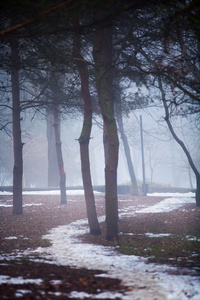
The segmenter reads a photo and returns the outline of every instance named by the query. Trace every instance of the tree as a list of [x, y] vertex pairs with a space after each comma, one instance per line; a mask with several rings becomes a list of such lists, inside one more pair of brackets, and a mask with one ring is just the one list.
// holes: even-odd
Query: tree
[[58, 165], [60, 176], [60, 186], [61, 200], [61, 204], [65, 204], [67, 203], [66, 196], [66, 176], [64, 168], [64, 164], [63, 159], [61, 145], [60, 131], [59, 112], [58, 105], [55, 104], [53, 113], [54, 115], [54, 125], [55, 139], [56, 151], [57, 155]]
[[[66, 177], [62, 152], [60, 131], [59, 100], [59, 85], [58, 83], [62, 81], [61, 77], [59, 76], [61, 75], [56, 72], [56, 65], [52, 65], [51, 68], [51, 78], [52, 83], [51, 87], [53, 100], [53, 108], [52, 106], [53, 111], [54, 121], [53, 128], [54, 126], [55, 140], [56, 153], [57, 157], [58, 167], [60, 178], [60, 188], [61, 200], [61, 204], [67, 204], [66, 195]], [[60, 85], [62, 85], [61, 82]]]
[[12, 113], [13, 135], [13, 144], [14, 156], [13, 179], [13, 214], [19, 215], [23, 214], [22, 199], [22, 185], [23, 163], [22, 153], [23, 145], [21, 135], [21, 119], [20, 115], [21, 111], [20, 102], [20, 98], [19, 75], [19, 61], [18, 44], [17, 40], [12, 40], [10, 44], [11, 46], [11, 72], [12, 94]]
[[138, 195], [138, 190], [136, 178], [134, 170], [133, 165], [131, 158], [130, 149], [127, 137], [125, 133], [124, 127], [123, 124], [122, 113], [121, 109], [118, 109], [116, 115], [119, 128], [119, 129], [121, 136], [122, 142], [123, 140], [124, 149], [127, 161], [128, 168], [131, 180], [132, 186], [132, 188], [131, 193], [134, 195]]
[[52, 111], [47, 108], [46, 120], [47, 126], [47, 131], [48, 151], [48, 187], [55, 187], [59, 185], [59, 176], [58, 163], [56, 153], [56, 149], [55, 134], [53, 126], [54, 122], [54, 117]]
[[106, 239], [111, 240], [118, 239], [118, 221], [117, 188], [117, 177], [118, 155], [118, 151], [119, 145], [116, 122], [114, 116], [114, 111], [113, 82], [112, 49], [112, 20], [105, 20], [105, 12], [100, 11], [96, 13], [96, 23], [94, 37], [93, 52], [93, 56], [95, 64], [95, 68], [96, 86], [104, 124], [104, 132], [106, 132], [106, 137], [104, 136], [105, 169], [105, 192], [106, 214]]
[[80, 27], [78, 18], [74, 18], [73, 23], [74, 34], [73, 35], [73, 50], [74, 60], [80, 75], [81, 85], [81, 92], [84, 104], [84, 117], [82, 130], [79, 139], [81, 159], [81, 167], [83, 183], [85, 196], [87, 213], [90, 230], [90, 234], [97, 235], [101, 234], [101, 230], [98, 221], [96, 212], [94, 196], [90, 169], [89, 150], [89, 144], [92, 126], [92, 101], [89, 89], [89, 76], [86, 62], [81, 54], [81, 44]]
[[[199, 206], [199, 173], [195, 165], [187, 148], [177, 135], [169, 119], [174, 115], [179, 115], [182, 110], [186, 114], [192, 114], [198, 123], [199, 117], [199, 82], [200, 78], [199, 67], [199, 7], [196, 1], [189, 3], [172, 1], [164, 7], [159, 4], [154, 7], [150, 7], [148, 14], [141, 16], [149, 18], [148, 27], [144, 23], [134, 36], [134, 40], [129, 39], [129, 49], [133, 49], [133, 58], [129, 59], [129, 71], [133, 79], [135, 73], [140, 74], [140, 78], [145, 82], [148, 87], [152, 86], [157, 87], [161, 90], [161, 82], [162, 84], [162, 100], [165, 110], [165, 119], [172, 135], [184, 151], [196, 176], [197, 185], [196, 200]], [[170, 93], [170, 97], [167, 98], [167, 102], [163, 100], [167, 93]], [[131, 58], [125, 52], [125, 57]]]
[[200, 174], [195, 165], [189, 152], [184, 143], [178, 136], [175, 132], [175, 131], [170, 121], [170, 119], [169, 106], [168, 106], [165, 94], [160, 76], [159, 78], [159, 86], [161, 93], [162, 101], [164, 106], [165, 112], [165, 120], [171, 133], [173, 137], [179, 145], [180, 145], [188, 159], [188, 161], [196, 177], [196, 185], [197, 183], [196, 192], [196, 206], [199, 207], [200, 207]]
[[[187, 3], [182, 6], [178, 1], [170, 10], [164, 10], [161, 15], [167, 17], [166, 20], [173, 20], [172, 30], [167, 28], [168, 22], [164, 22], [159, 30], [160, 42], [151, 46], [145, 51], [141, 51], [141, 53], [145, 59], [148, 66], [145, 71], [150, 72], [152, 76], [150, 84], [157, 85], [161, 92], [161, 97], [165, 113], [165, 120], [172, 135], [176, 142], [181, 146], [196, 177], [196, 203], [198, 207], [200, 204], [199, 171], [198, 171], [186, 146], [183, 141], [179, 138], [174, 129], [171, 122], [171, 118], [182, 113], [186, 114], [192, 114], [194, 117], [194, 121], [199, 119], [199, 82], [200, 78], [199, 65], [199, 8], [196, 2], [194, 0], [191, 6]], [[156, 47], [158, 51], [154, 51]], [[169, 96], [166, 98], [167, 92]], [[180, 28], [180, 21], [182, 25]]]
[[[96, 87], [104, 124], [105, 181], [106, 185], [106, 222], [108, 239], [118, 238], [117, 211], [117, 177], [118, 149], [119, 145], [116, 122], [114, 115], [114, 104], [113, 81], [116, 64], [119, 70], [124, 72], [125, 76], [137, 83], [140, 81], [150, 86], [157, 82], [157, 75], [161, 75], [166, 85], [170, 83], [171, 87], [174, 91], [174, 97], [171, 108], [175, 111], [183, 102], [187, 104], [188, 112], [199, 111], [199, 71], [198, 67], [199, 59], [199, 32], [194, 25], [198, 21], [199, 11], [195, 0], [190, 3], [170, 1], [169, 5], [165, 0], [158, 3], [154, 1], [118, 1], [117, 3], [112, 0], [103, 3], [90, 1], [76, 1], [72, 0], [60, 3], [54, 2], [51, 8], [47, 0], [38, 6], [31, 3], [33, 13], [29, 7], [29, 1], [19, 8], [19, 17], [13, 27], [7, 21], [5, 25], [6, 29], [1, 32], [1, 38], [10, 35], [20, 38], [33, 35], [39, 44], [41, 42], [46, 51], [46, 57], [40, 60], [47, 66], [53, 59], [63, 61], [63, 51], [67, 57], [69, 52], [63, 47], [66, 36], [70, 29], [69, 19], [77, 14], [77, 9], [81, 19], [81, 28], [85, 29], [84, 34], [90, 32], [94, 33], [93, 53]], [[50, 59], [47, 45], [57, 46], [57, 43], [50, 42], [51, 38], [46, 39], [47, 44], [43, 43], [44, 36], [58, 38], [59, 49], [55, 50], [60, 54]], [[0, 4], [6, 7], [6, 13], [13, 15], [18, 4], [12, 0], [13, 10], [6, 3]], [[26, 59], [36, 57], [33, 52], [38, 53], [35, 47], [32, 53], [29, 47], [30, 55], [25, 55]], [[166, 26], [169, 18], [173, 23], [173, 30], [169, 31]], [[183, 29], [180, 29], [180, 16], [184, 16]], [[60, 8], [66, 7], [65, 13], [61, 14]], [[92, 19], [91, 15], [94, 10], [96, 19]], [[68, 59], [69, 70], [74, 72]], [[33, 70], [33, 63], [28, 70]], [[118, 52], [113, 51], [113, 45]], [[92, 48], [90, 43], [87, 49]], [[30, 106], [36, 101], [31, 101]]]

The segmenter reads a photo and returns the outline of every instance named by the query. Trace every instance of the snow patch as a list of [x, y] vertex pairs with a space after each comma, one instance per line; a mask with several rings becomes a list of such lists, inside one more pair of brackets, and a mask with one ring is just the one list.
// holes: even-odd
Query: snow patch
[[39, 285], [44, 281], [41, 279], [25, 279], [22, 277], [21, 276], [17, 277], [12, 277], [4, 275], [0, 275], [0, 285], [5, 283], [9, 284], [13, 284], [13, 285], [15, 284], [17, 285], [21, 284], [19, 285], [30, 283]]
[[189, 197], [183, 197], [177, 198], [179, 197], [173, 197], [165, 199], [156, 204], [152, 206], [147, 207], [140, 210], [137, 210], [136, 213], [158, 213], [169, 212], [171, 211], [179, 208], [185, 204], [191, 203], [195, 203], [195, 199], [192, 198], [188, 196]]
[[[23, 191], [23, 195], [60, 195], [60, 190], [45, 190], [43, 191]], [[69, 195], [84, 195], [84, 190], [80, 190], [82, 189], [78, 190], [66, 190], [66, 194]], [[0, 195], [10, 195], [14, 194], [12, 192], [4, 191], [0, 191]], [[101, 195], [99, 194], [103, 194], [103, 193], [96, 191], [94, 191], [94, 194]]]

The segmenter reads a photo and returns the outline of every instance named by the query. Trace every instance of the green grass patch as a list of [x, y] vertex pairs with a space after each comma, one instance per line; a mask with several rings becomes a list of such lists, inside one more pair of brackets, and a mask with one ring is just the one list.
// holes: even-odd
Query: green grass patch
[[174, 235], [162, 237], [151, 237], [144, 235], [136, 235], [130, 236], [122, 235], [119, 240], [119, 244], [117, 250], [121, 253], [128, 255], [133, 255], [145, 257], [149, 257], [149, 261], [154, 262], [160, 262], [169, 264], [173, 264], [184, 267], [196, 267], [200, 269], [200, 237], [196, 237], [196, 240], [190, 240], [185, 236], [180, 236]]
[[42, 247], [50, 247], [52, 244], [49, 239], [40, 238], [38, 241], [39, 242], [39, 246]]
[[164, 236], [156, 237], [145, 235], [145, 232], [142, 231], [140, 234], [138, 229], [137, 232], [138, 233], [129, 235], [131, 233], [124, 232], [124, 234], [122, 230], [118, 241], [107, 241], [105, 237], [105, 223], [102, 229], [102, 236], [92, 236], [89, 234], [87, 234], [82, 237], [82, 241], [107, 246], [114, 247], [116, 251], [126, 255], [134, 255], [143, 257], [147, 257], [149, 262], [159, 263], [163, 263], [176, 266], [190, 268], [195, 268], [200, 274], [200, 234], [190, 237], [188, 235], [180, 234], [172, 234], [168, 236]]

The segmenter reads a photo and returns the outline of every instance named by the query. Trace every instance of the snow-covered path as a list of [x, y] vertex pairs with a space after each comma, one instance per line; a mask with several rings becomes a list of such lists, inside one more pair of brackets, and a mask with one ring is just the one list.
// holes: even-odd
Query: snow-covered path
[[[87, 220], [83, 219], [67, 225], [57, 227], [52, 229], [48, 234], [43, 237], [51, 240], [53, 246], [46, 248], [39, 248], [34, 251], [24, 251], [22, 255], [38, 254], [43, 257], [45, 262], [48, 258], [60, 265], [67, 265], [79, 268], [97, 269], [102, 270], [102, 276], [107, 276], [121, 279], [124, 284], [129, 287], [129, 291], [124, 296], [118, 292], [114, 293], [109, 292], [91, 296], [89, 294], [73, 292], [69, 297], [76, 297], [85, 298], [89, 297], [95, 299], [101, 298], [112, 299], [126, 299], [141, 300], [145, 299], [152, 300], [200, 300], [200, 278], [196, 276], [182, 275], [169, 275], [168, 271], [175, 274], [176, 268], [163, 265], [153, 264], [146, 263], [146, 259], [141, 257], [124, 255], [120, 254], [112, 248], [88, 244], [83, 244], [78, 237], [88, 231]], [[121, 219], [125, 216], [143, 213], [155, 213], [168, 212], [178, 208], [187, 203], [195, 203], [194, 194], [191, 193], [187, 194], [154, 194], [150, 196], [162, 196], [167, 197], [163, 200], [154, 205], [146, 206], [142, 205], [137, 209], [133, 206], [128, 207], [119, 211]], [[81, 194], [81, 191], [73, 191], [69, 194]], [[57, 194], [57, 190], [50, 193]], [[106, 217], [101, 217], [100, 220], [101, 221]], [[4, 278], [5, 282], [10, 279]], [[107, 274], [103, 273], [105, 270]]]
[[[169, 275], [166, 271], [176, 269], [176, 268], [161, 265], [151, 264], [146, 264], [145, 259], [140, 257], [123, 255], [118, 253], [114, 249], [106, 247], [88, 244], [83, 244], [78, 238], [79, 235], [85, 233], [88, 229], [83, 225], [87, 225], [87, 220], [79, 220], [68, 225], [62, 226], [52, 229], [50, 233], [43, 237], [51, 240], [52, 246], [48, 248], [40, 248], [35, 250], [45, 257], [51, 258], [57, 263], [63, 265], [68, 265], [78, 267], [85, 267], [89, 269], [100, 269], [108, 272], [107, 276], [121, 279], [125, 285], [129, 286], [130, 290], [126, 295], [121, 297], [121, 299], [146, 299], [151, 300], [155, 299], [182, 300], [200, 300], [200, 277], [181, 275]], [[175, 195], [175, 197], [166, 199], [153, 206], [136, 211], [130, 211], [122, 212], [122, 215], [137, 213], [160, 212], [168, 211], [176, 209], [186, 203], [193, 203], [195, 199], [188, 195]]]

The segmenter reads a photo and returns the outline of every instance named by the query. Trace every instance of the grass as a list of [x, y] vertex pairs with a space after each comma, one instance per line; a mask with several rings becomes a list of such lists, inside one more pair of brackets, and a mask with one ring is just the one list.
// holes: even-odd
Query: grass
[[132, 237], [124, 236], [120, 237], [119, 242], [119, 246], [117, 249], [120, 253], [139, 256], [148, 257], [151, 262], [160, 262], [169, 264], [173, 264], [184, 267], [196, 267], [200, 268], [200, 258], [199, 254], [200, 242], [200, 237], [195, 240], [197, 241], [190, 241], [184, 236], [179, 236], [155, 237], [139, 236], [137, 235]]
[[[197, 270], [200, 275], [200, 238], [199, 215], [196, 219], [190, 220], [189, 224], [185, 224], [183, 217], [182, 220], [183, 224], [178, 227], [172, 224], [180, 220], [174, 219], [171, 215], [171, 221], [166, 222], [165, 216], [157, 214], [156, 216], [146, 214], [145, 219], [141, 217], [130, 218], [119, 222], [119, 240], [110, 242], [106, 240], [105, 223], [102, 224], [102, 236], [95, 237], [88, 234], [84, 235], [82, 239], [85, 242], [91, 242], [91, 243], [114, 247], [116, 251], [126, 255], [134, 255], [148, 258], [148, 262], [160, 263]], [[157, 237], [153, 235], [147, 235], [148, 232], [156, 234], [167, 234], [164, 236], [161, 235]], [[181, 215], [177, 217], [181, 219]]]

